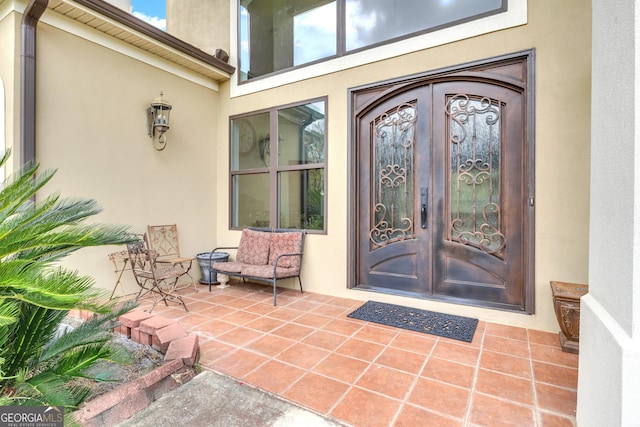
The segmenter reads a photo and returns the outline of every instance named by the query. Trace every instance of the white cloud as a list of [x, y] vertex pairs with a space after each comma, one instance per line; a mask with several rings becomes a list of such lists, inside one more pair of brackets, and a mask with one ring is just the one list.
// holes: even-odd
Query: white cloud
[[144, 14], [140, 12], [134, 11], [132, 11], [132, 15], [164, 31], [166, 31], [166, 19], [157, 17], [151, 17]]

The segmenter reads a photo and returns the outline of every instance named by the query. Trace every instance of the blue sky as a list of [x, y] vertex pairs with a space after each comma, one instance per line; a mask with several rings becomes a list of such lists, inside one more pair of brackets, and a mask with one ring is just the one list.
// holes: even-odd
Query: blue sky
[[137, 17], [163, 30], [166, 30], [166, 0], [131, 0], [132, 14]]

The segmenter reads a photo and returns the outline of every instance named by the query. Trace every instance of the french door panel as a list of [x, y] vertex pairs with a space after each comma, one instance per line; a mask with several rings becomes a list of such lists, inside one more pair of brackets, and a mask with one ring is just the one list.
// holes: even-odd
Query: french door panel
[[488, 83], [457, 81], [428, 84], [412, 88], [385, 99], [358, 119], [358, 175], [358, 286], [393, 293], [405, 293], [477, 305], [519, 310], [524, 309], [525, 269], [524, 257], [525, 191], [526, 168], [523, 95], [519, 91]]
[[429, 133], [430, 119], [429, 88], [420, 88], [403, 93], [383, 102], [362, 117], [359, 123], [359, 187], [358, 280], [359, 286], [387, 289], [391, 292], [429, 294], [431, 283], [431, 228], [424, 226], [431, 220], [422, 213], [421, 183], [428, 182], [430, 151], [424, 147], [430, 142]]
[[484, 305], [516, 309], [524, 308], [524, 282], [525, 278], [523, 237], [525, 216], [525, 166], [523, 100], [520, 92], [500, 86], [474, 82], [451, 82], [434, 85], [434, 109], [441, 117], [434, 120], [434, 204], [437, 210], [433, 215], [437, 231], [434, 237], [433, 294], [453, 298], [459, 298]]

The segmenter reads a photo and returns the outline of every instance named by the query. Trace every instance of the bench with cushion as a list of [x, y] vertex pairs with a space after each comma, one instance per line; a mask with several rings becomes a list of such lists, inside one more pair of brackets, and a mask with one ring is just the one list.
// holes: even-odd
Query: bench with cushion
[[274, 307], [276, 303], [276, 283], [278, 279], [292, 278], [297, 277], [299, 282], [301, 292], [303, 292], [300, 275], [306, 230], [288, 229], [273, 229], [248, 228], [243, 229], [239, 245], [234, 247], [217, 247], [210, 254], [210, 259], [216, 251], [224, 249], [237, 249], [235, 261], [225, 262], [213, 262], [209, 278], [209, 291], [211, 291], [211, 277], [216, 275], [224, 288], [229, 276], [240, 277], [244, 279], [265, 280], [272, 283], [274, 294]]

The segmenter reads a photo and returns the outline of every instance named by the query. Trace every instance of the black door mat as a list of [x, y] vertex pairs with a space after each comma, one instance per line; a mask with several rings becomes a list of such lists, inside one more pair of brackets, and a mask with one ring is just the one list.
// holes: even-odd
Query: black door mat
[[414, 331], [420, 332], [471, 343], [479, 320], [460, 316], [446, 314], [372, 301], [369, 301], [348, 315], [348, 317]]

